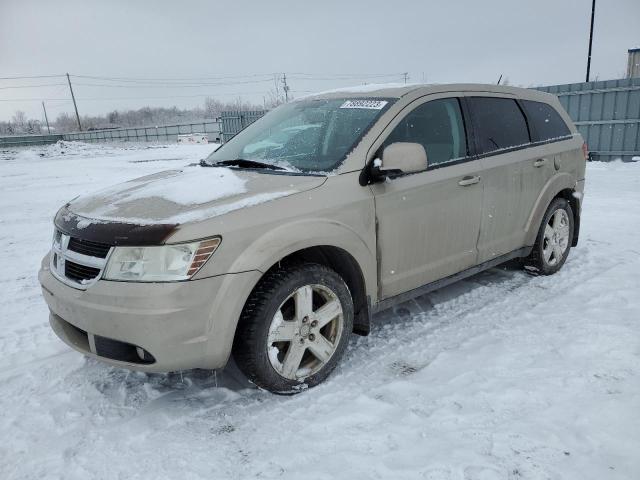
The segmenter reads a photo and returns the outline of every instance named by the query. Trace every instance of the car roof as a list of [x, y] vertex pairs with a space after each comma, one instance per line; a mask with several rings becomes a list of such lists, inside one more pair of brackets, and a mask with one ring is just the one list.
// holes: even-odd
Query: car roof
[[377, 97], [388, 98], [417, 97], [430, 94], [451, 92], [494, 93], [548, 102], [556, 98], [553, 95], [536, 90], [508, 86], [487, 84], [401, 84], [374, 84], [346, 87], [322, 92], [298, 98], [298, 100], [307, 99], [326, 99], [350, 97], [359, 98], [366, 98]]

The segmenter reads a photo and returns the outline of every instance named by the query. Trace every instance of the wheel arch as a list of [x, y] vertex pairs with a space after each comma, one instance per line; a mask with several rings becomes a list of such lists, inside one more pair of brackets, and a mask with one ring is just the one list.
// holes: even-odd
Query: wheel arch
[[556, 198], [565, 198], [570, 204], [572, 208], [574, 217], [574, 232], [572, 240], [572, 246], [577, 245], [579, 231], [580, 213], [580, 200], [575, 196], [576, 188], [576, 182], [574, 176], [567, 173], [563, 173], [554, 176], [546, 183], [537, 199], [528, 219], [525, 226], [526, 238], [525, 245], [530, 246], [534, 244], [539, 230], [540, 224], [547, 209], [551, 202]]
[[354, 306], [354, 332], [361, 335], [368, 335], [370, 328], [370, 317], [371, 313], [370, 300], [366, 292], [366, 282], [363, 272], [355, 258], [348, 252], [342, 248], [331, 245], [315, 245], [290, 253], [271, 266], [269, 270], [279, 268], [283, 265], [309, 262], [323, 265], [333, 270], [340, 275], [348, 287], [352, 297]]
[[572, 240], [571, 246], [573, 247], [577, 246], [579, 237], [580, 223], [580, 215], [581, 209], [580, 200], [575, 196], [576, 190], [567, 188], [560, 191], [554, 198], [562, 198], [568, 201], [571, 207], [573, 215], [574, 224]]
[[245, 302], [265, 274], [284, 263], [303, 262], [318, 263], [334, 270], [343, 278], [351, 293], [354, 304], [354, 332], [365, 335], [369, 332], [371, 310], [370, 305], [377, 300], [377, 262], [375, 252], [375, 231], [360, 230], [342, 222], [318, 218], [306, 218], [294, 221], [263, 232], [248, 245], [244, 247], [231, 266], [231, 272], [256, 271], [260, 273], [260, 278], [246, 293]]

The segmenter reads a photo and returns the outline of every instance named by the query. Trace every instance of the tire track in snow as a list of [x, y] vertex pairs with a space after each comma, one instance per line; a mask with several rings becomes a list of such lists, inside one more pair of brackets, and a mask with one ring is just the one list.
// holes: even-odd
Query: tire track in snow
[[[581, 249], [577, 258], [568, 263], [565, 269], [554, 277], [533, 277], [523, 272], [493, 270], [429, 295], [435, 300], [432, 308], [398, 319], [388, 312], [375, 317], [371, 337], [354, 339], [342, 365], [326, 383], [314, 389], [312, 393], [282, 398], [256, 390], [242, 390], [234, 394], [216, 389], [208, 390], [205, 384], [188, 377], [192, 385], [178, 392], [172, 389], [140, 407], [134, 414], [110, 425], [105, 438], [115, 438], [124, 429], [149, 433], [144, 427], [166, 413], [167, 408], [174, 408], [179, 405], [177, 414], [163, 423], [151, 436], [162, 438], [177, 430], [186, 432], [200, 432], [204, 428], [214, 436], [223, 435], [225, 440], [218, 448], [223, 449], [229, 473], [249, 455], [267, 454], [268, 444], [253, 452], [247, 449], [257, 424], [277, 422], [280, 429], [293, 432], [304, 430], [300, 425], [311, 410], [325, 411], [338, 408], [345, 403], [357, 402], [363, 393], [369, 395], [387, 384], [426, 368], [442, 352], [454, 350], [478, 335], [508, 329], [518, 315], [534, 310], [538, 304], [548, 300], [550, 290], [578, 288], [597, 271], [601, 273], [622, 264], [624, 259], [593, 255], [590, 249]], [[393, 403], [393, 399], [377, 396], [380, 401]], [[415, 309], [415, 305], [405, 305], [400, 308]], [[591, 268], [582, 268], [586, 262]]]

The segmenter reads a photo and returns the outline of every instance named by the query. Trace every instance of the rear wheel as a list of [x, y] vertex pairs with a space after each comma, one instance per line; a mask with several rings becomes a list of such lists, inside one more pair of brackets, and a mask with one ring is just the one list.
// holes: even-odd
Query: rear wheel
[[335, 367], [344, 353], [353, 324], [353, 303], [348, 287], [337, 273], [327, 267], [316, 264], [303, 264], [274, 270], [266, 274], [252, 293], [243, 311], [234, 340], [234, 357], [239, 367], [250, 380], [260, 387], [276, 393], [295, 393], [307, 387], [312, 387], [323, 381]]
[[568, 256], [573, 236], [574, 224], [573, 212], [568, 200], [561, 198], [556, 198], [551, 202], [543, 219], [531, 254], [525, 261], [525, 267], [529, 270], [542, 275], [550, 275], [555, 273], [563, 266]]

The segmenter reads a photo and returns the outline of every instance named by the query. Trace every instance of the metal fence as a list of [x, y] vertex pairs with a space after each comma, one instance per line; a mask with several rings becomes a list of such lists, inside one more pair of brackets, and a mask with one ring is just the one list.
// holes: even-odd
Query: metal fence
[[[539, 87], [538, 90], [555, 94], [576, 124], [589, 146], [593, 160], [609, 161], [616, 159], [627, 161], [640, 156], [640, 78], [624, 79]], [[60, 139], [90, 142], [117, 141], [177, 141], [178, 134], [207, 133], [210, 141], [219, 141], [226, 142], [244, 128], [265, 114], [264, 110], [256, 111], [223, 111], [219, 120], [170, 125], [76, 132], [60, 135], [26, 135], [0, 138], [0, 147], [54, 143]]]
[[557, 95], [561, 103], [573, 120], [588, 144], [593, 160], [609, 161], [616, 159], [627, 161], [640, 155], [640, 78], [624, 79], [539, 87], [539, 90]]
[[162, 140], [176, 142], [179, 135], [194, 133], [205, 133], [209, 135], [209, 141], [212, 142], [220, 141], [220, 122], [212, 120], [200, 122], [169, 125], [113, 129], [97, 130], [63, 134], [63, 139], [71, 141], [96, 142], [130, 141], [135, 142], [149, 142]]
[[55, 143], [59, 140], [63, 140], [63, 135], [56, 135], [53, 134], [49, 135], [19, 135], [4, 137], [0, 137], [0, 148], [5, 147], [27, 146], [34, 145], [41, 145]]
[[247, 126], [262, 117], [267, 112], [264, 110], [259, 110], [255, 111], [226, 111], [221, 113], [220, 122], [221, 120], [221, 139], [223, 143], [230, 139]]

